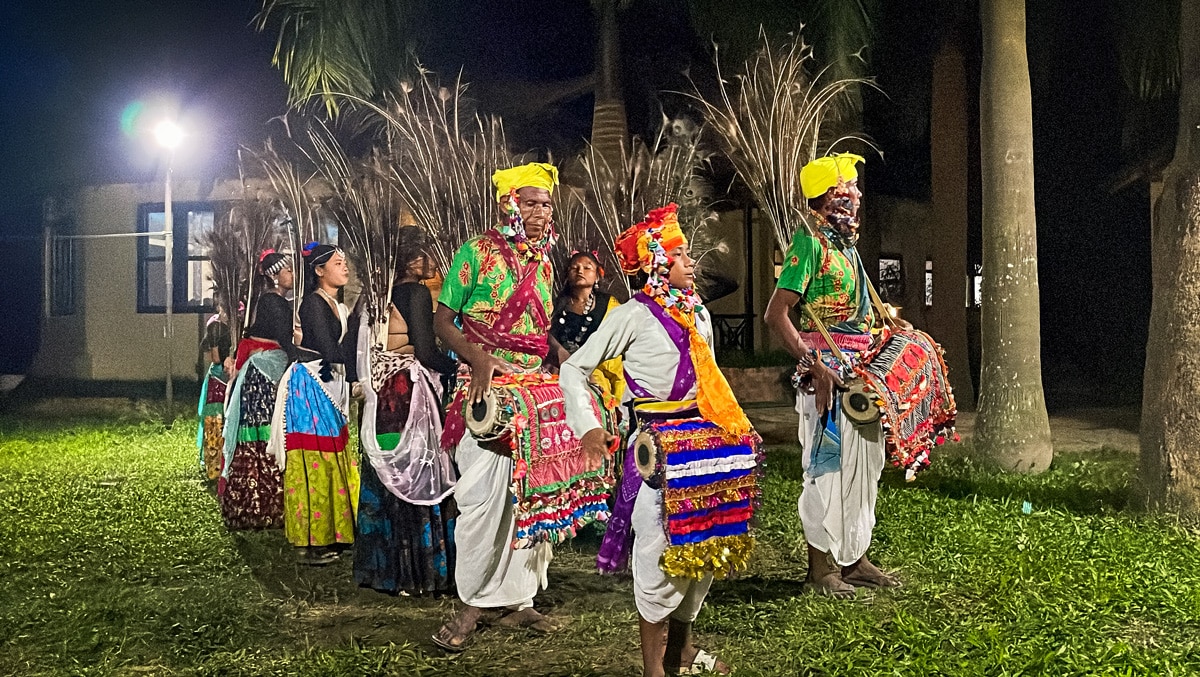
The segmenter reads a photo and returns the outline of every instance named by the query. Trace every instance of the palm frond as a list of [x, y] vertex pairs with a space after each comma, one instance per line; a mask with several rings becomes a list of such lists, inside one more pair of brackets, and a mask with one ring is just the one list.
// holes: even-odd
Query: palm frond
[[390, 88], [402, 74], [411, 70], [412, 43], [420, 31], [416, 18], [419, 4], [393, 0], [264, 0], [262, 8], [252, 22], [260, 33], [272, 28], [277, 31], [276, 44], [271, 63], [280, 69], [289, 89], [289, 104], [295, 106], [305, 103], [313, 96], [320, 96], [328, 115], [332, 117], [339, 112], [337, 93], [349, 93], [369, 99]]
[[827, 69], [813, 73], [809, 70], [814, 58], [811, 49], [798, 34], [780, 47], [774, 47], [764, 32], [760, 32], [761, 48], [743, 67], [733, 83], [724, 79], [718, 54], [716, 58], [719, 85], [717, 101], [707, 101], [696, 90], [690, 95], [704, 110], [709, 126], [721, 141], [725, 153], [762, 210], [771, 221], [778, 244], [785, 251], [797, 227], [807, 227], [807, 205], [799, 181], [799, 171], [808, 162], [848, 140], [855, 140], [873, 147], [868, 140], [854, 133], [831, 139], [829, 132], [844, 110], [842, 103], [855, 86], [874, 86], [872, 80], [860, 78], [830, 78]]
[[1178, 90], [1180, 81], [1179, 33], [1180, 29], [1180, 3], [1176, 0], [1143, 0], [1139, 2], [1119, 2], [1114, 4], [1119, 15], [1118, 53], [1121, 76], [1128, 91], [1141, 100], [1157, 100]]

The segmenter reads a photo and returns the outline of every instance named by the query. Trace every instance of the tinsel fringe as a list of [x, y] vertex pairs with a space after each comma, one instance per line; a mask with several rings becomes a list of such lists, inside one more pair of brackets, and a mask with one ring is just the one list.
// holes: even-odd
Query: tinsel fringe
[[664, 552], [660, 560], [660, 567], [667, 575], [684, 578], [699, 579], [711, 572], [716, 579], [723, 579], [746, 568], [755, 546], [755, 539], [748, 535], [731, 536], [711, 538], [702, 542], [676, 546], [669, 546]]

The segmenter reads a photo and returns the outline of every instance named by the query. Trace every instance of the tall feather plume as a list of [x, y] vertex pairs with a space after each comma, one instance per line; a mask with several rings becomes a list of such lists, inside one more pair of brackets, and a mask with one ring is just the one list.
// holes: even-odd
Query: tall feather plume
[[827, 135], [845, 106], [845, 98], [859, 86], [875, 86], [872, 80], [860, 78], [826, 79], [824, 70], [812, 74], [812, 51], [798, 33], [782, 46], [774, 47], [760, 29], [761, 48], [745, 64], [732, 83], [726, 80], [717, 54], [718, 94], [715, 101], [708, 101], [696, 91], [690, 95], [704, 111], [709, 126], [721, 141], [724, 152], [771, 223], [778, 245], [786, 251], [796, 229], [802, 226], [812, 232], [807, 219], [807, 205], [799, 181], [799, 171], [808, 162], [845, 141], [854, 140], [873, 147], [865, 138], [852, 134], [830, 139]]
[[[721, 246], [708, 228], [717, 218], [712, 206], [712, 190], [704, 175], [712, 154], [701, 145], [702, 128], [686, 120], [671, 120], [664, 116], [658, 131], [650, 142], [636, 136], [623, 152], [618, 166], [612, 167], [595, 148], [589, 146], [580, 159], [586, 179], [586, 190], [569, 193], [567, 199], [558, 201], [560, 207], [566, 203], [568, 215], [559, 221], [565, 247], [558, 247], [564, 260], [571, 249], [597, 249], [605, 269], [620, 271], [613, 247], [617, 236], [628, 227], [643, 220], [649, 211], [673, 202], [680, 206], [678, 215], [681, 226], [689, 236], [693, 257], [702, 260], [707, 253]], [[613, 276], [622, 286], [626, 297], [630, 292], [628, 279], [618, 274]]]
[[363, 159], [354, 159], [330, 129], [319, 122], [308, 129], [308, 136], [314, 159], [333, 193], [326, 205], [334, 219], [338, 222], [347, 241], [347, 253], [362, 284], [365, 307], [373, 324], [386, 322], [390, 291], [396, 280], [397, 263], [401, 247], [402, 204], [389, 160], [383, 149], [375, 147]]
[[[295, 281], [293, 305], [293, 322], [299, 326], [298, 311], [305, 292], [305, 265], [302, 255], [302, 248], [305, 243], [320, 240], [322, 205], [319, 197], [325, 192], [319, 181], [319, 172], [313, 167], [309, 157], [289, 158], [278, 148], [272, 140], [268, 140], [263, 151], [254, 154], [264, 170], [272, 189], [274, 199], [282, 214], [282, 224], [286, 229], [286, 241], [293, 257], [292, 268], [295, 273]], [[293, 141], [294, 147], [300, 149], [299, 145]]]
[[253, 282], [260, 252], [268, 248], [278, 248], [281, 241], [280, 223], [281, 215], [278, 205], [266, 200], [250, 197], [243, 197], [218, 214], [213, 226], [200, 237], [201, 243], [209, 250], [215, 299], [221, 319], [230, 329], [233, 351], [247, 324], [257, 291]]
[[443, 86], [432, 72], [421, 68], [413, 82], [402, 83], [398, 91], [385, 96], [383, 103], [375, 103], [353, 97], [346, 97], [361, 105], [369, 122], [378, 125], [380, 136], [387, 140], [387, 160], [383, 165], [402, 202], [411, 212], [415, 222], [425, 228], [432, 237], [432, 254], [439, 269], [445, 274], [454, 253], [462, 243], [494, 226], [498, 217], [491, 180], [492, 172], [522, 161], [508, 150], [502, 120], [496, 116], [477, 114], [465, 94], [467, 87], [459, 75], [451, 86]]

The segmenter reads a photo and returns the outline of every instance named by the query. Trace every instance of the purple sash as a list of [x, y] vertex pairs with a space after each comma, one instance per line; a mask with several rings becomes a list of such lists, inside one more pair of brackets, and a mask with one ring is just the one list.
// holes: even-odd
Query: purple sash
[[[597, 557], [597, 567], [603, 573], [622, 573], [627, 569], [633, 542], [631, 518], [635, 501], [643, 481], [636, 467], [633, 446], [635, 440], [631, 437], [624, 461], [619, 489], [615, 493], [615, 501]], [[675, 401], [683, 400], [696, 384], [696, 377], [690, 351], [690, 345], [686, 329], [668, 315], [658, 303], [640, 291], [632, 297], [647, 306], [659, 321], [681, 353], [669, 399]], [[631, 393], [640, 398], [658, 399], [639, 385], [625, 371], [625, 379]]]
[[[696, 377], [690, 351], [690, 345], [687, 330], [667, 314], [663, 307], [643, 292], [639, 292], [632, 297], [646, 306], [658, 320], [680, 352], [680, 357], [673, 384], [668, 400], [677, 401], [684, 399], [689, 391], [696, 385]], [[655, 396], [636, 383], [626, 371], [625, 379], [630, 390], [637, 398], [654, 398]]]

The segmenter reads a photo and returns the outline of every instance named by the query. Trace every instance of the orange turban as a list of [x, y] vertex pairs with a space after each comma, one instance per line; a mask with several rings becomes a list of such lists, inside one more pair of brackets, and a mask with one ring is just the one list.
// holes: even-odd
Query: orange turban
[[623, 272], [627, 275], [634, 275], [640, 271], [649, 272], [655, 262], [655, 250], [660, 248], [669, 265], [669, 258], [665, 255], [679, 246], [687, 244], [687, 240], [677, 221], [677, 205], [673, 203], [666, 206], [652, 210], [644, 221], [628, 228], [618, 236], [613, 246]]

